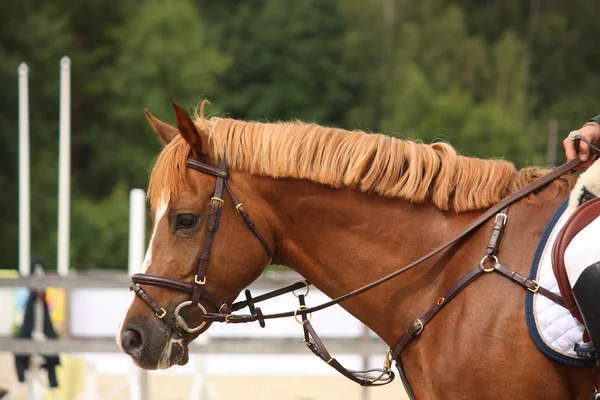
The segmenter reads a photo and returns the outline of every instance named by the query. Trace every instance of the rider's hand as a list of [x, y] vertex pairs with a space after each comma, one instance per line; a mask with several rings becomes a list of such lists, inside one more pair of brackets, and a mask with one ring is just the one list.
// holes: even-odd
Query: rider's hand
[[[583, 162], [576, 169], [583, 169], [589, 167], [593, 162], [595, 158], [590, 159], [590, 147], [583, 141], [578, 141], [579, 147], [579, 152], [576, 151], [574, 143], [570, 135], [563, 142], [564, 147], [567, 160], [571, 160], [579, 155], [579, 159]], [[592, 144], [600, 138], [600, 125], [595, 122], [588, 122], [581, 128], [578, 131], [579, 136], [586, 138]]]

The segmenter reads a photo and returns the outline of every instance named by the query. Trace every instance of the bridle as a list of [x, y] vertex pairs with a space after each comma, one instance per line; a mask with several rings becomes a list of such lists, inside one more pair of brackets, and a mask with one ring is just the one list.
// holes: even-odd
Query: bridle
[[[221, 213], [224, 202], [222, 195], [225, 187], [237, 210], [248, 227], [264, 248], [268, 258], [267, 264], [271, 263], [273, 254], [267, 242], [257, 229], [253, 221], [242, 205], [233, 194], [228, 182], [229, 175], [225, 160], [220, 160], [218, 168], [193, 159], [188, 159], [186, 166], [195, 170], [216, 177], [214, 193], [210, 200], [209, 217], [207, 222], [206, 235], [198, 265], [192, 282], [184, 281], [168, 277], [143, 273], [133, 274], [130, 289], [153, 310], [156, 316], [167, 324], [183, 341], [188, 342], [184, 332], [193, 333], [200, 331], [208, 321], [234, 323], [258, 321], [261, 327], [265, 327], [265, 319], [292, 317], [303, 326], [305, 343], [312, 352], [346, 377], [364, 386], [373, 386], [387, 384], [395, 378], [391, 368], [391, 351], [387, 352], [385, 369], [371, 369], [363, 371], [348, 370], [330, 355], [309, 321], [309, 315], [312, 310], [305, 305], [305, 296], [309, 293], [310, 282], [303, 280], [298, 281], [293, 284], [253, 298], [249, 290], [245, 291], [246, 300], [237, 302], [230, 306], [216, 295], [205, 289], [207, 271], [213, 239], [219, 225]], [[141, 284], [170, 288], [191, 294], [191, 299], [178, 304], [172, 314], [155, 302], [139, 285]], [[299, 308], [292, 312], [264, 315], [256, 303], [293, 291], [300, 303]], [[187, 306], [197, 307], [202, 311], [204, 320], [196, 327], [190, 327], [180, 313]], [[218, 312], [210, 314], [200, 302], [203, 298]], [[234, 315], [233, 312], [249, 307], [250, 315]], [[295, 290], [306, 287], [306, 293], [296, 295]]]
[[[242, 205], [233, 194], [227, 180], [229, 176], [226, 162], [221, 160], [217, 169], [212, 166], [190, 158], [187, 162], [188, 167], [209, 175], [216, 176], [216, 181], [213, 196], [211, 197], [205, 239], [193, 282], [189, 282], [163, 276], [143, 273], [137, 273], [132, 276], [133, 285], [129, 288], [148, 305], [155, 313], [157, 317], [166, 323], [185, 340], [185, 335], [181, 332], [194, 333], [203, 328], [207, 321], [205, 320], [198, 326], [191, 328], [180, 314], [181, 310], [189, 306], [198, 307], [205, 315], [209, 314], [206, 309], [200, 302], [201, 298], [205, 300], [217, 310], [220, 315], [228, 316], [232, 313], [230, 306], [224, 301], [203, 287], [207, 281], [206, 275], [209, 263], [213, 238], [219, 226], [221, 213], [224, 202], [222, 196], [224, 188], [228, 191], [237, 211], [242, 217], [246, 224], [262, 245], [268, 257], [268, 265], [272, 260], [272, 252], [267, 243]], [[184, 301], [177, 306], [172, 315], [151, 298], [138, 284], [171, 288], [192, 294], [190, 300]]]
[[[265, 327], [265, 320], [289, 317], [293, 317], [303, 325], [305, 343], [312, 352], [344, 376], [364, 386], [375, 386], [389, 383], [395, 378], [390, 366], [394, 360], [410, 397], [415, 399], [405, 376], [400, 357], [402, 350], [422, 332], [428, 321], [460, 291], [484, 272], [497, 272], [511, 279], [529, 290], [537, 292], [560, 304], [563, 300], [541, 287], [538, 283], [523, 277], [499, 263], [496, 253], [505, 223], [508, 206], [539, 189], [573, 169], [581, 163], [578, 158], [574, 158], [533, 182], [512, 193], [490, 208], [455, 236], [415, 261], [373, 282], [317, 306], [309, 307], [305, 306], [305, 297], [308, 293], [310, 282], [302, 280], [293, 284], [253, 298], [248, 290], [244, 291], [246, 300], [229, 305], [204, 288], [213, 238], [217, 230], [224, 201], [222, 197], [223, 189], [226, 188], [237, 210], [265, 250], [270, 264], [272, 260], [272, 251], [248, 214], [232, 193], [227, 180], [229, 176], [225, 160], [221, 160], [217, 168], [193, 159], [187, 160], [187, 167], [216, 177], [214, 193], [210, 200], [209, 219], [207, 223], [207, 233], [193, 283], [172, 278], [144, 273], [133, 274], [132, 279], [133, 283], [130, 289], [152, 309], [158, 318], [164, 321], [185, 341], [184, 332], [191, 333], [198, 332], [208, 322], [244, 323], [258, 321], [261, 327]], [[331, 356], [309, 322], [309, 314], [324, 309], [361, 294], [392, 279], [413, 268], [469, 235], [495, 215], [494, 231], [486, 255], [474, 269], [464, 276], [422, 317], [413, 322], [395, 346], [389, 349], [384, 360], [384, 368], [362, 371], [348, 370]], [[183, 302], [176, 307], [172, 315], [157, 303], [141, 288], [139, 284], [164, 287], [190, 293], [191, 299]], [[296, 290], [306, 286], [306, 293], [297, 295], [301, 306], [294, 311], [266, 315], [254, 304]], [[179, 312], [187, 306], [198, 307], [202, 311], [204, 320], [198, 327], [190, 328]], [[211, 313], [199, 302], [203, 298], [216, 309], [217, 313]], [[250, 308], [250, 314], [232, 314], [246, 307]], [[584, 140], [595, 150], [588, 141], [578, 136], [577, 140]], [[493, 261], [493, 267], [485, 266]]]

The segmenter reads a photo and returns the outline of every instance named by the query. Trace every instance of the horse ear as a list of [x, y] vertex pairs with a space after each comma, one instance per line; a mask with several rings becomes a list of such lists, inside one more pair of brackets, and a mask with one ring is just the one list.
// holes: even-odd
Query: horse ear
[[191, 147], [197, 156], [206, 156], [205, 146], [203, 142], [203, 138], [188, 114], [181, 106], [176, 103], [173, 103], [176, 117], [177, 128], [182, 136]]
[[162, 145], [166, 145], [172, 141], [179, 133], [176, 127], [174, 127], [158, 119], [151, 114], [148, 109], [144, 109], [145, 115], [151, 127], [157, 135]]

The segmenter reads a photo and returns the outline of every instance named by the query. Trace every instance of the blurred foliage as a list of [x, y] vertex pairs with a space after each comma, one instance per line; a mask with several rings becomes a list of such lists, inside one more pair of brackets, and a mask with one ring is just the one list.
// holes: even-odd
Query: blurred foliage
[[406, 138], [449, 141], [464, 155], [507, 158], [520, 166], [545, 163], [549, 121], [557, 120], [561, 131], [557, 140], [598, 112], [600, 54], [592, 44], [600, 37], [600, 3], [529, 0], [480, 1], [474, 0], [247, 0], [122, 0], [115, 2], [104, 0], [23, 0], [0, 3], [0, 132], [0, 197], [2, 268], [16, 268], [18, 243], [18, 174], [17, 67], [24, 60], [30, 67], [32, 218], [32, 253], [42, 255], [53, 268], [56, 260], [59, 59], [68, 54], [73, 60], [72, 97], [73, 101], [71, 261], [73, 268], [127, 268], [128, 189], [147, 186], [148, 170], [160, 147], [144, 120], [143, 109], [147, 108], [160, 118], [171, 122], [173, 100], [190, 109], [205, 97], [215, 105], [212, 111], [244, 119], [271, 120], [296, 118], [347, 128], [382, 132]]

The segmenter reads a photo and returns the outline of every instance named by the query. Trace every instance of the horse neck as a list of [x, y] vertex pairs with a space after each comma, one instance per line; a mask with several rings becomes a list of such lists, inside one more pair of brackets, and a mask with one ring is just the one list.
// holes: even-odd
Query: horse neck
[[[376, 280], [398, 269], [425, 254], [457, 232], [476, 216], [471, 213], [459, 215], [444, 213], [429, 204], [415, 205], [403, 200], [381, 198], [350, 189], [336, 190], [306, 181], [294, 180], [269, 180], [266, 198], [278, 221], [272, 223], [277, 241], [276, 262], [294, 269], [330, 297], [336, 297]], [[340, 304], [389, 343], [397, 338], [401, 326], [403, 330], [410, 318], [414, 319], [416, 310], [421, 310], [424, 299], [441, 284], [441, 276], [450, 272], [443, 268], [439, 257], [432, 262], [428, 262], [391, 281], [357, 297]]]

